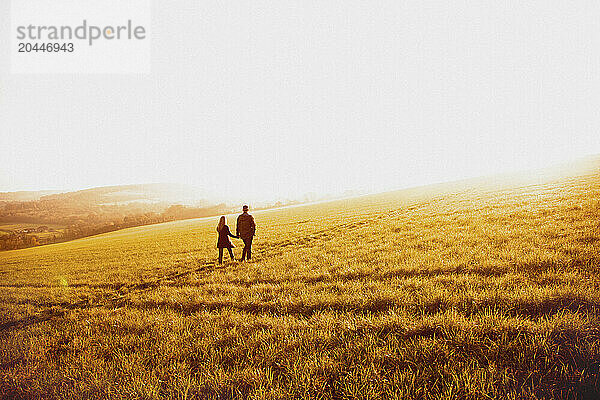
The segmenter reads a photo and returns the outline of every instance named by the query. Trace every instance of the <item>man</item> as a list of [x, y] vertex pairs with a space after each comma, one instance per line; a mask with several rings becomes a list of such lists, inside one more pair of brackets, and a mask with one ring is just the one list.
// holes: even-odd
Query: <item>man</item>
[[255, 233], [256, 226], [252, 215], [248, 214], [248, 206], [244, 205], [242, 214], [238, 216], [237, 220], [236, 231], [236, 235], [242, 239], [244, 243], [244, 247], [242, 252], [241, 261], [247, 260], [250, 261], [251, 257], [251, 248], [253, 237]]

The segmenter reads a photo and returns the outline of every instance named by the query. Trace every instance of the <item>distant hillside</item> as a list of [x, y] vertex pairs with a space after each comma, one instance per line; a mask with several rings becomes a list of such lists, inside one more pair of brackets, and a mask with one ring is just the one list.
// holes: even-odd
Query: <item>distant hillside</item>
[[175, 220], [215, 215], [232, 211], [224, 204], [208, 200], [202, 191], [181, 185], [163, 184], [130, 185], [103, 187], [63, 193], [49, 192], [22, 192], [5, 194], [4, 199], [20, 199], [0, 201], [0, 250], [15, 249], [59, 242], [135, 226], [145, 225]]
[[39, 200], [41, 197], [56, 194], [61, 192], [58, 191], [19, 191], [15, 192], [0, 192], [0, 202], [25, 201], [32, 201]]
[[93, 188], [71, 192], [60, 193], [54, 192], [25, 192], [5, 193], [3, 202], [0, 206], [0, 222], [19, 222], [70, 225], [86, 221], [112, 220], [126, 216], [150, 213], [162, 213], [168, 210], [171, 206], [176, 205], [195, 210], [207, 208], [213, 210], [217, 202], [209, 200], [203, 191], [182, 185], [168, 184], [136, 184]]
[[206, 205], [210, 204], [206, 192], [185, 185], [169, 184], [136, 184], [134, 185], [128, 185], [110, 186], [93, 188], [71, 192], [49, 194], [41, 197], [40, 200], [49, 200], [47, 201], [59, 200], [79, 203], [81, 204], [101, 206], [108, 205], [124, 205], [137, 202], [144, 204], [162, 204], [166, 205], [173, 204], [200, 205]]

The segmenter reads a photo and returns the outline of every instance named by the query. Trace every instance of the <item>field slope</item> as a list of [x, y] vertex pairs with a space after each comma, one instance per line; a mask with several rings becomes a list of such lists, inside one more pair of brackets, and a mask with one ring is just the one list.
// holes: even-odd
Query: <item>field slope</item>
[[394, 398], [417, 399], [462, 398], [600, 398], [600, 169], [596, 167], [576, 176], [510, 188], [423, 188], [335, 202], [254, 213], [258, 226], [253, 262], [215, 265], [216, 218], [182, 221], [130, 229], [59, 244], [0, 253], [0, 398], [335, 398]]

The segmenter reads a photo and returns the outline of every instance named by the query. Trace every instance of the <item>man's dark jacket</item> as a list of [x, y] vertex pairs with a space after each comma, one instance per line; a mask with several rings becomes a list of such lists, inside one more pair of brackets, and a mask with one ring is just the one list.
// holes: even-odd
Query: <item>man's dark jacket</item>
[[250, 238], [254, 236], [256, 227], [253, 216], [245, 212], [237, 217], [237, 222], [236, 231], [236, 235], [242, 238], [242, 239], [246, 239]]

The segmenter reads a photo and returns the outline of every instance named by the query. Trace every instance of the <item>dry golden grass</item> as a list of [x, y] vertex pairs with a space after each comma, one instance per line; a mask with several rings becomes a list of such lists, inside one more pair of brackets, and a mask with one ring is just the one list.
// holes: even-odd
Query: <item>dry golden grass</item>
[[600, 173], [596, 172], [571, 179], [510, 189], [447, 191], [439, 189], [405, 191], [338, 202], [255, 213], [259, 228], [253, 262], [215, 265], [216, 218], [184, 221], [131, 229], [60, 244], [0, 253], [0, 398], [315, 398], [487, 399], [600, 398]]

